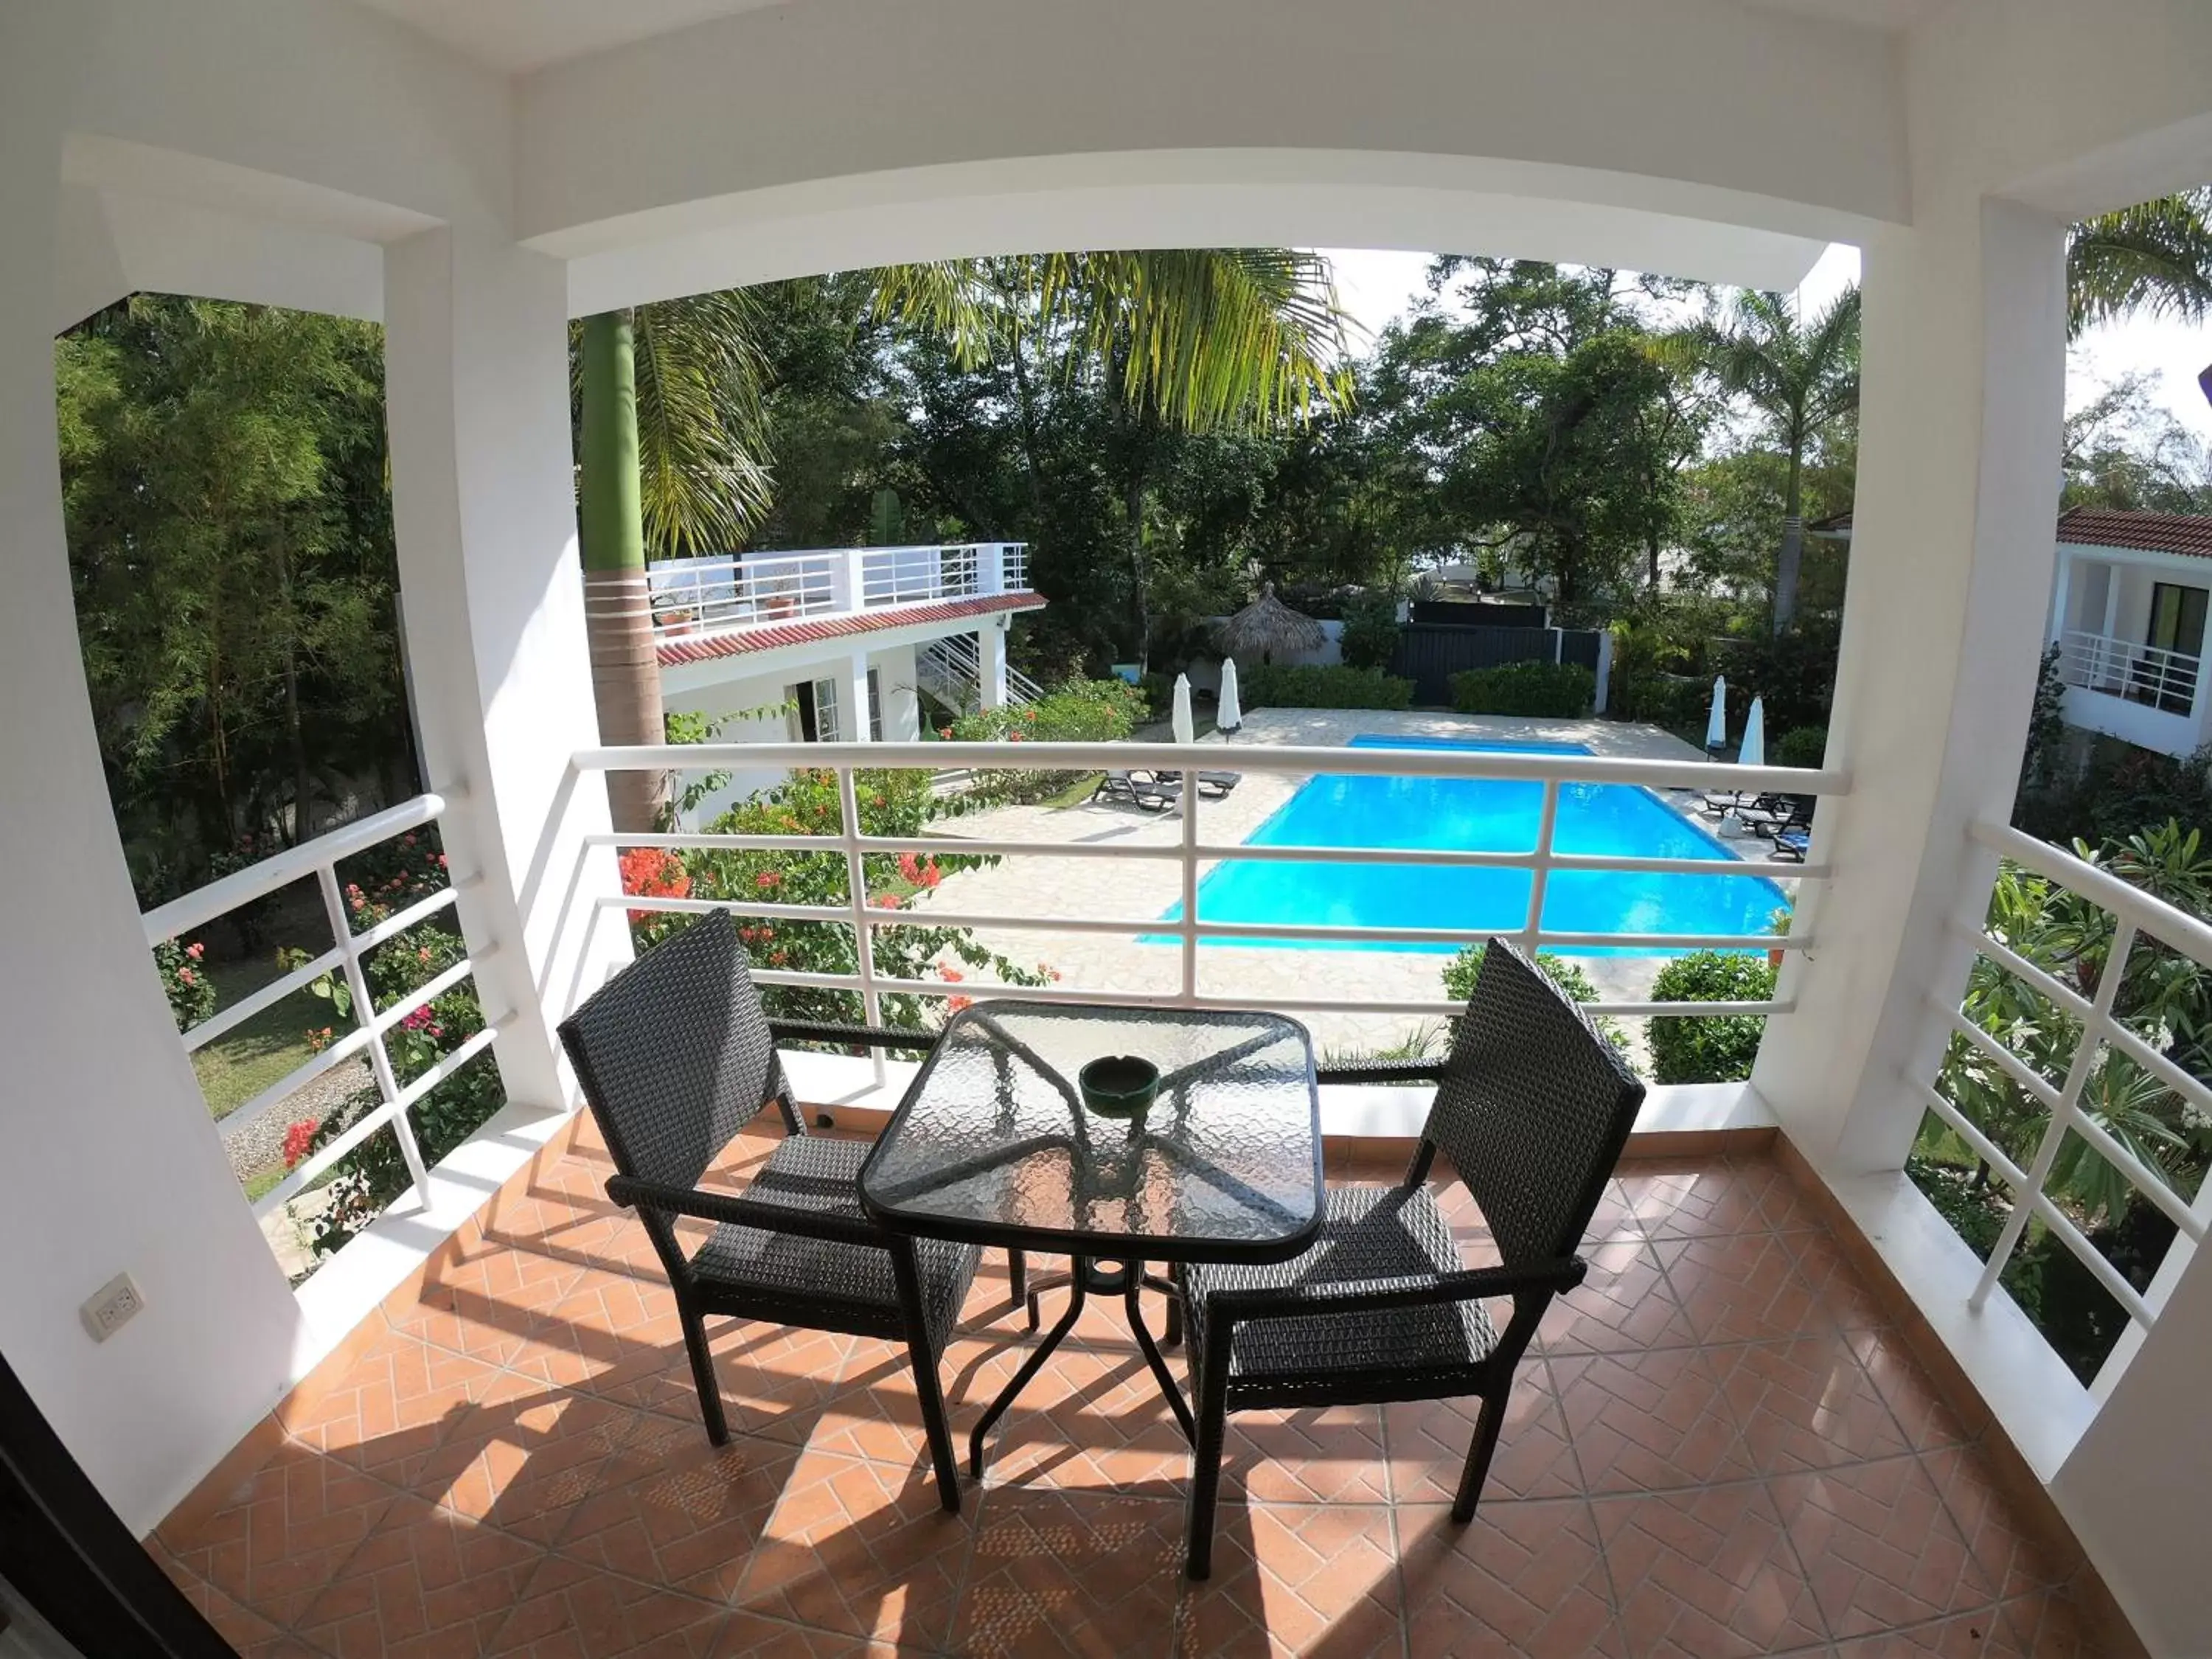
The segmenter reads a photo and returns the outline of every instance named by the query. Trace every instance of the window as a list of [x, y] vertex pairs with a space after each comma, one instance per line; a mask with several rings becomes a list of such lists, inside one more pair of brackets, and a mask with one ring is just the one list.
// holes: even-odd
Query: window
[[827, 743], [842, 741], [837, 682], [833, 678], [823, 678], [811, 683], [817, 730], [812, 740]]
[[2207, 618], [2208, 589], [2159, 582], [2154, 586], [2146, 655], [2139, 684], [2141, 700], [2169, 713], [2189, 714], [2194, 705]]
[[872, 666], [867, 670], [868, 719], [869, 739], [874, 742], [884, 742], [884, 708], [879, 670]]

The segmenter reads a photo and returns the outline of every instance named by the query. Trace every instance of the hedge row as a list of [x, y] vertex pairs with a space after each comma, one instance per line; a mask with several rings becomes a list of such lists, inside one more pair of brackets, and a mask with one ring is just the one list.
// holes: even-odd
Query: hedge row
[[1522, 661], [1491, 668], [1464, 671], [1449, 676], [1453, 707], [1461, 713], [1579, 719], [1591, 712], [1596, 684], [1593, 672], [1576, 665]]
[[1248, 707], [1398, 710], [1410, 708], [1414, 686], [1411, 680], [1389, 677], [1378, 669], [1338, 666], [1262, 665], [1244, 671], [1240, 685], [1242, 702]]

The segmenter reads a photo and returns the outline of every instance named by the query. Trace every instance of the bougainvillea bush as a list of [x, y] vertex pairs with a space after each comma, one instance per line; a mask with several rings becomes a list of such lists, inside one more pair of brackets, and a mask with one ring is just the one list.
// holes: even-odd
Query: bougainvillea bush
[[204, 1022], [215, 1012], [218, 994], [204, 963], [204, 946], [201, 942], [181, 943], [173, 938], [154, 946], [153, 955], [178, 1030], [182, 1033]]
[[[351, 928], [358, 935], [447, 885], [447, 860], [434, 832], [428, 830], [398, 836], [348, 864], [343, 896]], [[317, 1222], [313, 1245], [319, 1253], [332, 1252], [376, 1218], [411, 1182], [395, 1134], [387, 1127], [374, 1133], [335, 1164], [325, 1186], [330, 1200]], [[425, 1164], [434, 1164], [456, 1148], [504, 1105], [504, 1095], [492, 1056], [487, 1052], [473, 1058], [409, 1109]], [[388, 1009], [465, 958], [466, 948], [448, 908], [371, 949], [363, 969], [376, 1010]], [[403, 1088], [428, 1072], [484, 1025], [481, 1004], [472, 981], [465, 979], [404, 1018], [383, 1039], [396, 1079]], [[283, 1148], [287, 1167], [294, 1167], [378, 1104], [381, 1097], [371, 1085], [324, 1117], [289, 1125]], [[343, 974], [329, 974], [310, 988], [333, 1005], [334, 1024], [308, 1034], [311, 1047], [325, 1048], [356, 1023], [350, 992]]]
[[[940, 731], [940, 737], [963, 742], [1103, 743], [1126, 740], [1146, 710], [1146, 695], [1120, 679], [1073, 682], [1030, 704], [989, 709], [963, 716]], [[976, 770], [971, 787], [960, 802], [961, 811], [978, 806], [1042, 800], [1067, 787], [1079, 775], [1060, 771], [990, 769]]]
[[[850, 904], [844, 854], [696, 848], [623, 860], [624, 890], [631, 894], [840, 907]], [[1052, 977], [1048, 968], [1027, 968], [981, 945], [969, 929], [916, 924], [874, 929], [873, 969], [883, 978], [953, 981], [964, 967], [1010, 984], [1035, 986]], [[727, 811], [707, 827], [716, 834], [836, 836], [843, 824], [835, 772], [811, 769], [794, 773], [776, 789]], [[853, 927], [848, 923], [738, 914], [739, 939], [757, 968], [849, 975], [859, 968]], [[936, 810], [927, 775], [915, 771], [866, 770], [854, 775], [861, 832], [884, 837], [916, 836]], [[952, 872], [984, 863], [981, 858], [935, 850], [866, 854], [862, 864], [870, 903], [880, 909], [902, 909]], [[761, 988], [770, 1016], [787, 1020], [860, 1022], [864, 1013], [858, 992], [820, 988], [770, 985]], [[641, 951], [695, 922], [696, 915], [678, 912], [632, 910], [633, 942]], [[931, 999], [909, 993], [885, 993], [881, 999], [884, 1024], [920, 1028], [928, 1024]]]

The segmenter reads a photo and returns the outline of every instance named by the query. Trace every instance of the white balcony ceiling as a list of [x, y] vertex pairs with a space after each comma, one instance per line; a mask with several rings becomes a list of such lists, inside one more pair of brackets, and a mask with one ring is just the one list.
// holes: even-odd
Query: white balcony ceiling
[[[525, 73], [727, 15], [809, 0], [625, 0], [617, 6], [601, 0], [357, 0], [362, 3], [417, 28], [495, 71]], [[1739, 3], [1884, 28], [1905, 27], [1942, 3], [1943, 0], [1735, 0]]]

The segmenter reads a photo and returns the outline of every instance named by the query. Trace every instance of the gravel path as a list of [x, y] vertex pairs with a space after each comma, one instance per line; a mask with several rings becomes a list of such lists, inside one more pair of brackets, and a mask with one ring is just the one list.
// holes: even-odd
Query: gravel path
[[281, 1158], [283, 1137], [291, 1124], [304, 1118], [320, 1119], [339, 1108], [358, 1091], [374, 1086], [374, 1078], [366, 1055], [337, 1064], [303, 1085], [224, 1142], [232, 1171], [242, 1180]]

